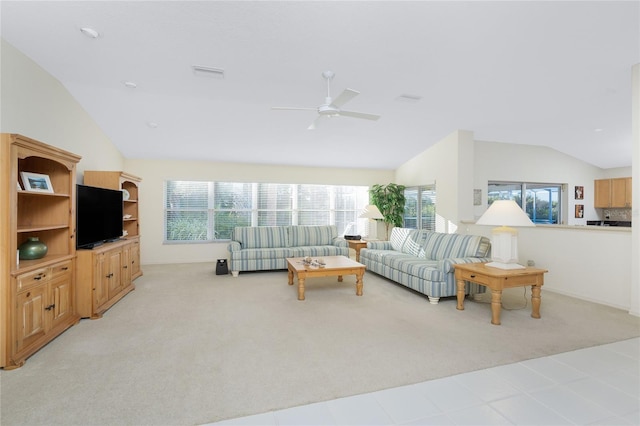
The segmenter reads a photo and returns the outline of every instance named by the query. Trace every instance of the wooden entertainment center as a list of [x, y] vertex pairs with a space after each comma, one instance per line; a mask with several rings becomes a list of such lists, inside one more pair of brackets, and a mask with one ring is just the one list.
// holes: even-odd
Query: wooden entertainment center
[[78, 249], [77, 254], [77, 307], [79, 315], [84, 318], [100, 318], [104, 312], [128, 293], [136, 288], [132, 281], [143, 274], [140, 268], [140, 256], [138, 210], [138, 193], [140, 178], [123, 172], [115, 171], [84, 171], [84, 184], [109, 189], [126, 190], [128, 194], [123, 200], [124, 206], [123, 210], [126, 217], [123, 221], [123, 229], [127, 234], [123, 240], [104, 244], [93, 249]]
[[[0, 134], [0, 204], [2, 208], [0, 219], [0, 368], [11, 369], [21, 367], [29, 357], [67, 329], [79, 322], [81, 317], [99, 318], [105, 311], [135, 287], [132, 281], [143, 273], [140, 268], [140, 241], [138, 217], [138, 190], [140, 178], [121, 172], [85, 172], [84, 184], [114, 189], [125, 189], [123, 228], [128, 236], [120, 241], [105, 244], [93, 250], [76, 250], [76, 169], [80, 156], [18, 134]], [[20, 245], [35, 236], [48, 247], [44, 257], [30, 260], [19, 259], [18, 253]]]

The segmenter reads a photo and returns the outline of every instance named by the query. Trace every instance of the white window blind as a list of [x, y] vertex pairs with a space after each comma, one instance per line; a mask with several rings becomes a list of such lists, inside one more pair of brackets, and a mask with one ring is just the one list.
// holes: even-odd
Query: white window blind
[[211, 182], [182, 181], [166, 181], [165, 186], [165, 242], [190, 242], [224, 240], [229, 240], [235, 226], [330, 225], [336, 225], [339, 233], [343, 233], [349, 224], [356, 223], [358, 215], [368, 202], [368, 187], [360, 186], [338, 186], [297, 184]]

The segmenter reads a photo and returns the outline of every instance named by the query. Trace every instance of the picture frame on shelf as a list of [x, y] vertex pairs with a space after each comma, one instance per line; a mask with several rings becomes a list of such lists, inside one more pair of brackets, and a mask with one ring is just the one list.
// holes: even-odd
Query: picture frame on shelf
[[49, 175], [22, 171], [20, 173], [25, 191], [38, 192], [54, 193], [54, 191]]
[[22, 191], [22, 185], [21, 187], [19, 180], [17, 183], [17, 191]]

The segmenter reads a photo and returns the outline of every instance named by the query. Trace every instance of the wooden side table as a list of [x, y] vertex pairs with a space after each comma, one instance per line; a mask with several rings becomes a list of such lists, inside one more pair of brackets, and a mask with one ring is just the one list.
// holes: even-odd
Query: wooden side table
[[356, 262], [359, 262], [360, 252], [361, 249], [367, 247], [367, 242], [363, 240], [347, 240], [349, 247], [350, 248], [355, 250], [356, 256]]
[[505, 288], [521, 287], [531, 285], [532, 293], [531, 297], [532, 307], [531, 317], [540, 319], [541, 289], [544, 283], [544, 273], [548, 272], [547, 270], [528, 267], [521, 269], [514, 269], [508, 270], [486, 266], [481, 263], [473, 263], [471, 264], [457, 264], [453, 265], [455, 269], [455, 277], [457, 285], [457, 310], [464, 310], [465, 285], [465, 281], [473, 282], [488, 287], [492, 292], [491, 303], [492, 318], [491, 323], [495, 325], [500, 325], [501, 304], [502, 292]]

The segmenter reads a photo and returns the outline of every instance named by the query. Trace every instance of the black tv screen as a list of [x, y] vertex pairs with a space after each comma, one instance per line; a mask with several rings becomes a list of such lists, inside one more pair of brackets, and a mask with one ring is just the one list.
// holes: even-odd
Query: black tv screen
[[83, 185], [77, 185], [76, 232], [76, 248], [92, 248], [105, 242], [117, 240], [123, 235], [123, 196], [122, 191], [101, 188]]

